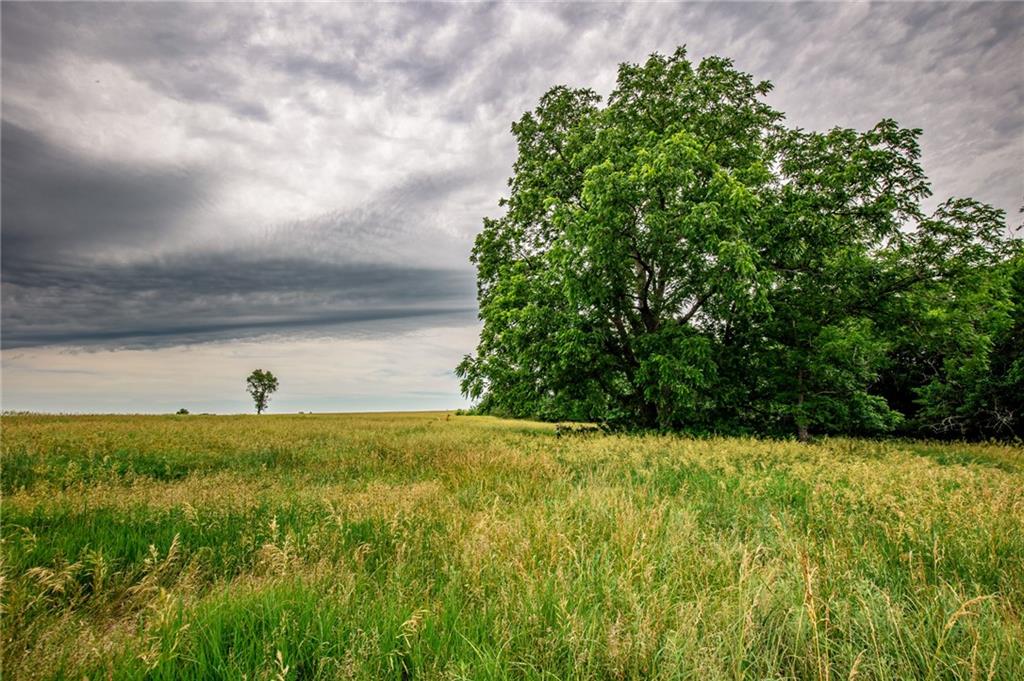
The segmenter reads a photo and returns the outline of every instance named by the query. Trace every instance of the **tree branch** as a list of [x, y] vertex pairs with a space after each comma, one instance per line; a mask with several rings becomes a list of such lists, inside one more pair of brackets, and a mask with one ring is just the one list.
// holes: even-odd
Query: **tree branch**
[[686, 325], [689, 321], [696, 313], [703, 306], [713, 293], [714, 289], [712, 288], [702, 295], [697, 300], [688, 312], [676, 321], [681, 325]]

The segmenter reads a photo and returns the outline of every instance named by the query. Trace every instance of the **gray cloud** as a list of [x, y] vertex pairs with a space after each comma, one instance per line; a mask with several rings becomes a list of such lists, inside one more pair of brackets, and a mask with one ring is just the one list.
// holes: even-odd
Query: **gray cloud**
[[769, 99], [800, 127], [867, 126], [886, 116], [923, 130], [924, 166], [934, 180], [936, 196], [971, 195], [1014, 213], [1024, 196], [1024, 4], [941, 4], [447, 4], [323, 5], [4, 3], [3, 10], [2, 247], [4, 347], [49, 344], [165, 345], [401, 319], [410, 326], [434, 324], [436, 315], [472, 309], [473, 284], [467, 257], [482, 216], [495, 213], [516, 152], [508, 127], [552, 84], [587, 86], [608, 94], [618, 64], [686, 44], [695, 58], [718, 53], [777, 86]]
[[194, 4], [186, 9], [173, 3], [151, 3], [142, 8], [135, 3], [28, 3], [4, 6], [4, 44], [5, 78], [27, 68], [47, 68], [47, 58], [88, 59], [130, 66], [132, 73], [166, 96], [179, 100], [219, 104], [240, 116], [266, 121], [269, 114], [259, 99], [258, 85], [235, 70], [232, 61], [245, 58], [246, 37], [258, 27], [258, 15], [241, 7]]
[[204, 169], [148, 164], [121, 163], [87, 158], [45, 139], [36, 133], [4, 120], [2, 124], [2, 246], [4, 271], [17, 270], [24, 259], [32, 260], [113, 246], [149, 242], [174, 229], [192, 216], [214, 189], [215, 177]]
[[431, 269], [375, 264], [338, 264], [306, 259], [207, 254], [195, 257], [124, 264], [24, 264], [4, 272], [3, 304], [4, 348], [54, 344], [89, 344], [102, 341], [134, 346], [157, 346], [274, 331], [297, 331], [380, 320], [421, 319], [442, 315], [474, 313], [474, 282], [469, 270]]
[[294, 332], [387, 320], [415, 320], [432, 324], [438, 315], [474, 313], [474, 281], [459, 240], [442, 232], [427, 240], [415, 231], [427, 221], [438, 220], [443, 201], [468, 179], [465, 171], [406, 177], [365, 203], [275, 227], [263, 235], [207, 250], [125, 262], [96, 257], [97, 250], [155, 240], [181, 222], [204, 198], [202, 174], [139, 167], [120, 168], [76, 156], [19, 127], [4, 123], [3, 282], [3, 347], [8, 348], [54, 344], [88, 345], [105, 342], [134, 347], [152, 347], [274, 332]]

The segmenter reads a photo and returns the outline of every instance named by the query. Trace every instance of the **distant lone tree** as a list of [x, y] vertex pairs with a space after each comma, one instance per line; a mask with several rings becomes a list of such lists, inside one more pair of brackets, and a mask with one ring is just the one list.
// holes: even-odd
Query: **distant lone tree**
[[253, 397], [258, 415], [267, 408], [270, 394], [276, 391], [278, 387], [278, 380], [271, 372], [260, 369], [256, 369], [247, 377], [247, 392]]
[[184, 408], [180, 408], [176, 413], [178, 415], [187, 415], [190, 413], [188, 409]]

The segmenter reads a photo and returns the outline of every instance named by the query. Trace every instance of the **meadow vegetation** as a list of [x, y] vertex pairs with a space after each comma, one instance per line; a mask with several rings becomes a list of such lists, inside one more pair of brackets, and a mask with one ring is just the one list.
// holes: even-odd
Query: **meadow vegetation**
[[666, 435], [556, 437], [553, 424], [418, 412], [414, 414], [253, 416], [8, 416], [3, 419], [2, 491], [3, 669], [5, 678], [488, 679], [1021, 679], [1024, 672], [1024, 450], [1010, 445], [823, 439], [813, 443], [736, 438], [700, 439]]

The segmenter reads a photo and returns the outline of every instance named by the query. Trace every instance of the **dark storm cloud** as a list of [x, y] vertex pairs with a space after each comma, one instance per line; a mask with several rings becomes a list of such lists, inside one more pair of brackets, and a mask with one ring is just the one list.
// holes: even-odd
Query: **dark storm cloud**
[[426, 325], [441, 311], [473, 309], [473, 283], [468, 254], [482, 215], [494, 215], [516, 152], [508, 127], [553, 84], [592, 87], [607, 96], [618, 64], [687, 44], [694, 58], [715, 54], [733, 57], [738, 67], [775, 83], [770, 102], [788, 114], [791, 125], [868, 127], [885, 116], [924, 130], [924, 160], [938, 196], [971, 195], [1012, 212], [1024, 197], [1024, 4], [836, 4], [387, 4], [383, 5], [3, 3], [3, 250], [3, 346], [94, 343], [158, 345], [396, 318]]
[[174, 230], [200, 206], [213, 188], [214, 179], [209, 172], [197, 168], [131, 164], [90, 159], [49, 141], [37, 133], [4, 120], [0, 129], [2, 166], [2, 248], [4, 272], [17, 270], [23, 262], [83, 249], [93, 250], [116, 244], [138, 244], [157, 239], [164, 233]]
[[474, 283], [470, 271], [405, 267], [371, 263], [343, 265], [306, 259], [238, 256], [234, 254], [206, 254], [201, 256], [121, 264], [25, 264], [4, 272], [3, 303], [4, 348], [51, 344], [84, 344], [107, 341], [138, 346], [158, 346], [182, 342], [183, 337], [193, 342], [256, 331], [305, 329], [386, 319], [414, 319], [454, 313], [473, 313]]
[[277, 227], [269, 235], [237, 244], [231, 252], [204, 252], [131, 262], [109, 262], [90, 254], [98, 247], [154, 241], [177, 224], [202, 200], [207, 178], [198, 173], [113, 166], [76, 156], [15, 125], [3, 124], [3, 348], [53, 344], [86, 345], [107, 342], [121, 346], [153, 347], [269, 332], [298, 331], [383, 320], [433, 321], [438, 315], [473, 315], [475, 286], [471, 270], [461, 257], [457, 267], [409, 265], [428, 252], [456, 248], [457, 242], [438, 234], [431, 243], [416, 243], [415, 226], [443, 208], [439, 204], [468, 179], [466, 171], [408, 176], [363, 204]]

